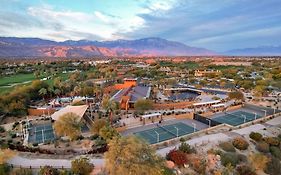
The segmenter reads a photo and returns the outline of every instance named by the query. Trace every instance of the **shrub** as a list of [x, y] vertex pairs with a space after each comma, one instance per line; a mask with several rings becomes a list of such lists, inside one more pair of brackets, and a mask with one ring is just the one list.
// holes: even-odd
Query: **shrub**
[[41, 175], [59, 175], [59, 174], [58, 170], [53, 168], [49, 166], [45, 166], [41, 168], [38, 174]]
[[192, 153], [196, 153], [196, 150], [188, 144], [184, 142], [183, 141], [179, 147], [179, 150], [183, 152], [188, 154]]
[[272, 155], [273, 156], [279, 159], [280, 161], [281, 159], [281, 151], [278, 147], [272, 146], [270, 148], [270, 152]]
[[224, 153], [222, 151], [218, 149], [216, 150], [212, 148], [208, 150], [207, 153], [210, 154], [218, 155], [222, 155]]
[[279, 146], [280, 141], [279, 140], [277, 137], [266, 137], [265, 136], [264, 141], [270, 145], [271, 146]]
[[242, 164], [244, 165], [239, 165], [236, 169], [236, 170], [238, 174], [239, 175], [256, 175], [255, 170], [254, 172], [253, 168], [248, 165]]
[[86, 175], [90, 174], [94, 167], [94, 165], [92, 165], [89, 161], [89, 159], [85, 158], [78, 158], [80, 159], [76, 159], [71, 162], [71, 169], [74, 174], [85, 175]]
[[168, 168], [164, 167], [162, 175], [173, 175], [176, 173], [172, 172], [174, 171]]
[[13, 169], [11, 173], [9, 174], [12, 175], [32, 175], [33, 174], [31, 169], [21, 168], [19, 169]]
[[256, 170], [262, 170], [262, 172], [265, 168], [269, 160], [270, 159], [266, 156], [260, 153], [255, 153], [257, 154], [253, 154], [249, 156], [249, 159], [252, 165], [255, 169]]
[[4, 127], [0, 126], [0, 133], [4, 133], [5, 131]]
[[222, 153], [221, 158], [221, 162], [223, 166], [227, 166], [229, 164], [234, 167], [236, 167], [236, 166], [238, 162], [238, 158], [237, 154], [233, 153]]
[[269, 174], [270, 175], [276, 175], [281, 174], [281, 167], [280, 160], [276, 159], [278, 158], [272, 157], [270, 161], [268, 162], [266, 166], [265, 173]]
[[0, 164], [0, 175], [4, 175], [9, 174], [10, 170], [10, 167], [6, 164]]
[[17, 127], [19, 124], [19, 122], [15, 122], [12, 127], [13, 127], [13, 129]]
[[232, 142], [233, 146], [238, 149], [241, 150], [246, 150], [247, 149], [249, 145], [247, 141], [245, 139], [239, 137], [235, 138]]
[[167, 154], [166, 158], [167, 156], [167, 160], [169, 160], [173, 161], [176, 165], [181, 166], [182, 166], [187, 163], [187, 158], [185, 153], [181, 151], [177, 150], [172, 150]]
[[222, 148], [224, 151], [229, 152], [236, 152], [235, 147], [229, 142], [223, 142], [219, 144], [220, 148]]
[[262, 135], [259, 133], [255, 132], [251, 132], [249, 136], [250, 138], [254, 140], [259, 142], [260, 141], [262, 140]]
[[265, 142], [259, 142], [258, 144], [257, 142], [256, 149], [257, 150], [264, 153], [268, 153], [269, 151], [269, 144]]
[[33, 143], [32, 145], [35, 147], [39, 146], [38, 145], [38, 143]]
[[248, 157], [246, 155], [242, 154], [237, 154], [238, 162], [241, 162], [246, 163], [248, 161]]

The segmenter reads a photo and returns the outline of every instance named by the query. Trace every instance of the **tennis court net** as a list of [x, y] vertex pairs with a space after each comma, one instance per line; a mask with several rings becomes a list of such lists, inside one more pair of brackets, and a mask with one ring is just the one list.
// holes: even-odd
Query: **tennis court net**
[[162, 126], [158, 124], [157, 125], [158, 127], [173, 135], [176, 137], [178, 137], [178, 135], [169, 130]]

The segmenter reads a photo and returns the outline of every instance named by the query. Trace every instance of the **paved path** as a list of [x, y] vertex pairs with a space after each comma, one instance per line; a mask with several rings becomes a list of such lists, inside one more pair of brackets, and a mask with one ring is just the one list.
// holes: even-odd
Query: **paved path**
[[[17, 167], [26, 167], [39, 168], [43, 166], [51, 166], [55, 168], [71, 168], [71, 161], [73, 160], [67, 159], [37, 159], [25, 158], [20, 156], [16, 156], [14, 157], [7, 162]], [[90, 159], [90, 162], [96, 166], [96, 167], [100, 167], [104, 166], [104, 159]]]

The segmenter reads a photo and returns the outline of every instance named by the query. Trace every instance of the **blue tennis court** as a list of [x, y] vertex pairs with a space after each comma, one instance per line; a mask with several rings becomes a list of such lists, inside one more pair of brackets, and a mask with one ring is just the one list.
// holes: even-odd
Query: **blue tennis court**
[[140, 137], [147, 141], [148, 143], [152, 144], [164, 141], [178, 137], [192, 133], [198, 131], [198, 130], [192, 127], [181, 122], [177, 123], [163, 126], [159, 126], [155, 128], [142, 131], [134, 133], [135, 135]]
[[55, 139], [55, 136], [53, 128], [51, 123], [49, 124], [33, 125], [31, 129], [30, 128], [29, 137], [29, 142], [35, 143], [39, 143], [38, 144], [47, 142], [52, 141]]
[[252, 121], [259, 118], [264, 117], [255, 113], [251, 113], [243, 111], [235, 111], [237, 112], [228, 113], [224, 113], [224, 115], [222, 116], [216, 117], [211, 119], [213, 120], [221, 123], [225, 123], [233, 126], [237, 126], [242, 124], [245, 123]]

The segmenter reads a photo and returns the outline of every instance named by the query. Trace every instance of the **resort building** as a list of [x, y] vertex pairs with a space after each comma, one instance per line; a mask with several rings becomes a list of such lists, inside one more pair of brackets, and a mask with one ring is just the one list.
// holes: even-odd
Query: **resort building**
[[112, 100], [113, 100], [120, 103], [120, 108], [126, 110], [127, 110], [134, 107], [135, 102], [140, 99], [146, 99], [150, 97], [151, 89], [151, 87], [149, 86], [143, 86], [137, 85], [137, 79], [133, 79], [125, 78], [123, 84], [117, 84], [115, 85], [115, 89], [119, 91], [113, 95], [111, 99]]

